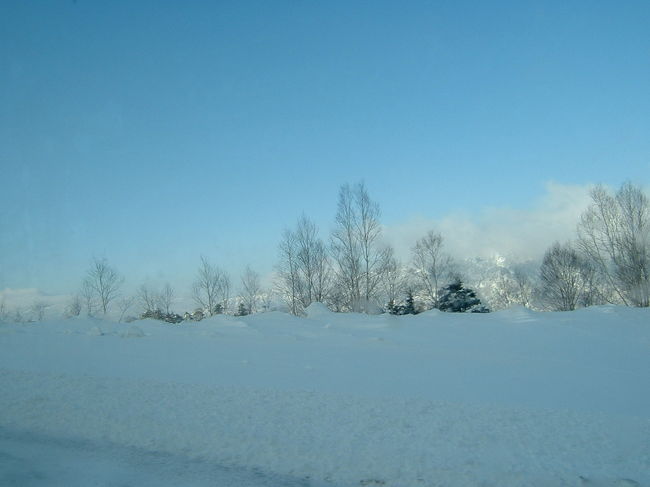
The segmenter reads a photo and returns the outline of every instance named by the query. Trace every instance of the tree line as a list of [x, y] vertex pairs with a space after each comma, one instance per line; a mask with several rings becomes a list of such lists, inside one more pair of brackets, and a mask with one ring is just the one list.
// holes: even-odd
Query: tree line
[[312, 301], [326, 302], [335, 311], [375, 312], [405, 305], [416, 296], [416, 310], [441, 308], [441, 293], [468, 282], [479, 291], [491, 307], [498, 309], [517, 304], [540, 310], [568, 311], [581, 307], [608, 303], [642, 307], [650, 306], [650, 203], [641, 187], [626, 181], [613, 195], [601, 184], [590, 191], [591, 203], [578, 221], [575, 241], [555, 242], [547, 249], [540, 266], [488, 266], [490, 276], [482, 276], [480, 261], [457, 262], [444, 250], [444, 236], [431, 229], [413, 245], [410, 262], [404, 263], [398, 261], [392, 248], [382, 243], [379, 205], [371, 200], [363, 183], [341, 186], [334, 228], [327, 243], [319, 237], [316, 226], [304, 215], [299, 218], [294, 228], [285, 232], [281, 243], [277, 289], [293, 314], [301, 314]]
[[[517, 304], [540, 310], [568, 311], [581, 307], [608, 303], [642, 307], [650, 306], [650, 203], [642, 188], [627, 181], [613, 194], [600, 185], [590, 192], [591, 202], [579, 220], [574, 241], [552, 243], [539, 264], [527, 263], [510, 266], [478, 259], [456, 260], [445, 250], [443, 234], [429, 229], [412, 246], [409, 262], [402, 262], [396, 257], [394, 249], [383, 241], [379, 205], [372, 199], [363, 183], [342, 185], [339, 190], [333, 229], [327, 239], [322, 237], [316, 224], [306, 215], [299, 216], [293, 227], [284, 230], [279, 245], [272, 289], [263, 289], [259, 274], [247, 266], [235, 287], [227, 272], [202, 255], [190, 293], [197, 308], [180, 316], [174, 312], [175, 289], [168, 283], [158, 290], [143, 284], [132, 297], [119, 294], [125, 279], [104, 259], [94, 259], [84, 278], [79, 292], [73, 297], [66, 311], [68, 316], [105, 314], [117, 311], [120, 321], [138, 304], [141, 317], [151, 317], [175, 323], [222, 313], [244, 315], [281, 307], [295, 315], [303, 315], [311, 303], [320, 302], [337, 312], [393, 313], [397, 314], [412, 313], [435, 308], [453, 311], [487, 311], [487, 307], [499, 309]], [[40, 301], [33, 306], [33, 314], [43, 318], [47, 304]], [[2, 303], [0, 319], [11, 319]]]

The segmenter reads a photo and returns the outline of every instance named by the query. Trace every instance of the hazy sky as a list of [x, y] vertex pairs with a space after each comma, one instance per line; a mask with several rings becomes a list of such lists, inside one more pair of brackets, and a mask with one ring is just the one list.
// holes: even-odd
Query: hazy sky
[[647, 0], [547, 2], [217, 1], [1, 1], [0, 5], [0, 289], [35, 287], [54, 294], [74, 291], [93, 256], [107, 257], [134, 286], [147, 280], [185, 285], [195, 272], [201, 253], [230, 270], [234, 279], [247, 262], [263, 274], [271, 272], [281, 231], [305, 211], [327, 235], [332, 225], [339, 185], [362, 180], [382, 209], [387, 238], [406, 249], [433, 225], [445, 231], [458, 251], [532, 253], [568, 233], [584, 204], [587, 184], [601, 182], [615, 187], [625, 180], [650, 185], [650, 4]]

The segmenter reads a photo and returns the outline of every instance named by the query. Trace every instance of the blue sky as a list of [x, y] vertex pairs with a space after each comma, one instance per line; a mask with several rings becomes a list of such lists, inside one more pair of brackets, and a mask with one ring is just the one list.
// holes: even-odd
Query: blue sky
[[135, 286], [147, 280], [187, 285], [202, 254], [236, 274], [248, 263], [265, 275], [272, 270], [281, 233], [304, 211], [327, 233], [333, 221], [339, 185], [364, 180], [373, 198], [381, 204], [384, 222], [395, 233], [408, 222], [452, 222], [455, 214], [471, 221], [503, 211], [522, 219], [549, 206], [549, 182], [577, 190], [597, 181], [616, 187], [626, 179], [647, 186], [650, 180], [650, 3], [646, 1], [602, 2], [383, 2], [293, 1], [261, 2], [4, 1], [0, 5], [0, 159], [3, 187], [0, 193], [0, 288], [36, 287], [55, 294], [74, 291], [93, 256], [106, 256]]

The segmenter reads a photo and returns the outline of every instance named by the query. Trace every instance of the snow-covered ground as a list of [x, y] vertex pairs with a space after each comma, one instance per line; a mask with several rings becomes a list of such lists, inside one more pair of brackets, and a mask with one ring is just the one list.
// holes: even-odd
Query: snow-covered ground
[[568, 313], [536, 313], [520, 308], [489, 314], [446, 314], [433, 311], [414, 316], [335, 314], [313, 304], [304, 320], [276, 312], [239, 318], [222, 316], [179, 326], [150, 321], [121, 324], [91, 319], [74, 319], [32, 324], [0, 324], [0, 485], [263, 486], [555, 486], [650, 485], [650, 310], [605, 306]]

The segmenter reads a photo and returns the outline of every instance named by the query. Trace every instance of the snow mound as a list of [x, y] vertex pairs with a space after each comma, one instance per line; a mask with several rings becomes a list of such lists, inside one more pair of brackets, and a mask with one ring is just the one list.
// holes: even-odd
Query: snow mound
[[538, 313], [535, 312], [521, 305], [515, 305], [503, 310], [496, 312], [500, 318], [506, 318], [508, 321], [516, 323], [524, 323], [536, 321], [538, 320]]
[[441, 315], [445, 313], [444, 312], [436, 308], [432, 308], [432, 309], [424, 311], [414, 316], [417, 316], [421, 318], [424, 317], [436, 317]]
[[318, 302], [312, 302], [305, 310], [306, 314], [308, 318], [320, 318], [331, 315], [332, 311], [329, 310], [325, 304]]

